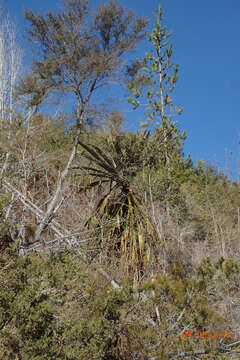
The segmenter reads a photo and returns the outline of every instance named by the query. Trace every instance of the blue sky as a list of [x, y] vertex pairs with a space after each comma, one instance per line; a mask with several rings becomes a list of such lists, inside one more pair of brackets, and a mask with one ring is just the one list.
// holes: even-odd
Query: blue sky
[[[239, 160], [240, 150], [239, 140], [240, 134], [240, 123], [239, 119], [240, 107], [240, 42], [239, 38], [240, 30], [240, 0], [200, 0], [162, 0], [164, 15], [164, 22], [168, 29], [174, 31], [171, 40], [173, 44], [173, 62], [179, 64], [179, 80], [173, 94], [174, 104], [184, 108], [183, 114], [178, 118], [181, 129], [185, 129], [187, 133], [187, 138], [184, 149], [186, 155], [190, 153], [195, 163], [198, 159], [204, 160], [216, 165], [221, 169], [232, 171], [237, 175], [237, 166], [235, 162]], [[62, 5], [60, 0], [44, 0], [40, 1], [22, 0], [3, 0], [4, 8], [8, 10], [18, 29], [19, 39], [25, 50], [25, 64], [29, 63], [29, 51], [27, 42], [21, 38], [26, 25], [23, 14], [24, 8], [30, 9], [44, 13], [48, 10], [55, 10]], [[155, 0], [118, 0], [127, 9], [131, 9], [138, 15], [147, 16], [150, 20], [149, 28], [153, 27], [153, 11], [158, 7], [159, 1]], [[126, 116], [126, 127], [134, 132], [139, 126], [139, 113], [133, 112], [123, 98], [120, 105]], [[135, 54], [139, 57], [144, 55], [147, 45], [143, 43], [138, 48]], [[91, 3], [96, 6], [103, 1], [95, 0]], [[236, 160], [231, 160], [232, 156]]]

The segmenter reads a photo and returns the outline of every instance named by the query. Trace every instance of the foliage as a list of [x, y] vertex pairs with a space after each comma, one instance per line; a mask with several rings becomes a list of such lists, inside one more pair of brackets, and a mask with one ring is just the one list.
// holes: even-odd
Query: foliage
[[[158, 10], [155, 14], [156, 20], [155, 26], [151, 34], [146, 32], [147, 37], [151, 45], [152, 50], [146, 54], [143, 60], [136, 60], [132, 67], [128, 68], [129, 81], [128, 88], [133, 95], [135, 100], [129, 97], [129, 102], [133, 104], [136, 109], [140, 104], [139, 99], [146, 98], [148, 106], [145, 113], [146, 121], [142, 126], [154, 125], [154, 133], [153, 137], [158, 150], [158, 154], [159, 161], [158, 168], [162, 172], [161, 181], [165, 191], [161, 192], [164, 196], [166, 200], [166, 205], [169, 213], [170, 202], [174, 203], [173, 194], [180, 188], [175, 186], [178, 182], [177, 167], [183, 167], [184, 162], [182, 158], [182, 146], [186, 136], [185, 132], [181, 133], [176, 121], [173, 121], [174, 110], [173, 107], [173, 101], [170, 95], [174, 88], [178, 79], [178, 65], [174, 66], [171, 62], [172, 50], [172, 44], [169, 45], [169, 38], [172, 33], [167, 33], [166, 27], [162, 25], [162, 8], [160, 5]], [[175, 114], [181, 114], [183, 109], [179, 109], [176, 105], [175, 110]]]
[[13, 254], [1, 258], [0, 277], [0, 311], [1, 315], [0, 330], [0, 359], [7, 359], [21, 358], [26, 359], [70, 359], [75, 358], [84, 359], [134, 359], [135, 351], [141, 350], [141, 345], [136, 344], [132, 345], [130, 339], [135, 339], [137, 324], [133, 326], [122, 323], [121, 318], [125, 308], [131, 305], [131, 294], [127, 288], [120, 292], [110, 290], [106, 292], [106, 286], [103, 282], [101, 286], [97, 278], [88, 273], [87, 269], [82, 266], [74, 254], [61, 253], [48, 260], [34, 256], [30, 258], [19, 258]]
[[77, 114], [78, 119], [81, 110], [88, 102], [95, 89], [103, 86], [120, 69], [122, 62], [121, 57], [134, 47], [137, 41], [142, 38], [142, 32], [146, 24], [146, 20], [142, 18], [135, 19], [131, 11], [126, 15], [120, 4], [112, 1], [108, 4], [100, 6], [94, 14], [89, 8], [89, 2], [85, 0], [76, 0], [72, 1], [63, 1], [64, 7], [62, 11], [57, 13], [49, 12], [46, 18], [39, 14], [35, 15], [31, 10], [25, 10], [25, 16], [31, 26], [28, 32], [29, 40], [33, 42], [38, 50], [38, 57], [34, 60], [31, 73], [19, 84], [18, 95], [29, 94], [29, 106], [39, 105], [46, 99], [50, 93], [73, 93], [78, 103]]
[[[103, 115], [103, 128], [87, 126], [91, 123], [97, 124], [99, 116], [98, 108], [89, 103], [94, 92], [112, 81], [120, 81], [123, 74], [124, 60], [129, 52], [142, 37], [146, 19], [136, 18], [113, 1], [92, 11], [85, 0], [68, 0], [61, 11], [43, 16], [27, 10], [25, 14], [30, 24], [29, 35], [39, 51], [33, 63], [32, 71], [20, 82], [19, 94], [28, 96], [28, 106], [39, 106], [56, 95], [62, 102], [64, 95], [73, 94], [73, 116], [59, 115], [49, 117], [38, 111], [26, 120], [24, 113], [19, 113], [12, 125], [3, 124], [1, 131], [0, 256], [0, 359], [128, 360], [173, 359], [179, 357], [226, 359], [233, 349], [238, 351], [240, 264], [239, 258], [240, 200], [239, 183], [233, 181], [209, 164], [199, 161], [195, 167], [190, 156], [184, 159], [183, 144], [186, 135], [180, 131], [173, 117], [183, 110], [173, 107], [172, 92], [178, 79], [178, 66], [171, 65], [172, 47], [168, 42], [169, 35], [162, 23], [162, 9], [157, 10], [154, 30], [146, 35], [153, 50], [128, 68], [128, 85], [133, 97], [128, 99], [136, 108], [146, 96], [148, 106], [145, 113], [148, 130], [134, 133], [121, 131], [123, 116], [118, 110]], [[44, 233], [44, 241], [41, 245], [33, 240], [40, 221], [44, 225], [53, 219], [52, 228]], [[234, 338], [205, 338], [203, 332], [217, 330], [233, 332]], [[182, 335], [198, 329], [202, 339]], [[16, 190], [9, 194], [6, 189], [6, 181]], [[77, 249], [63, 251], [67, 244]], [[116, 291], [112, 286], [113, 282], [120, 285]], [[56, 194], [56, 181], [61, 186]], [[55, 196], [59, 202], [50, 204]], [[51, 212], [45, 210], [49, 203]]]
[[[218, 297], [217, 289], [222, 286], [222, 291], [227, 292], [221, 282], [228, 278], [229, 263], [234, 263], [232, 259], [219, 259], [214, 265], [207, 259], [200, 265], [195, 274], [195, 278], [188, 276], [181, 278], [176, 274], [159, 275], [154, 282], [143, 282], [138, 291], [140, 298], [135, 298], [132, 283], [126, 280], [121, 291], [112, 290], [108, 285], [81, 262], [76, 254], [63, 252], [53, 255], [48, 259], [37, 256], [19, 258], [16, 254], [16, 249], [11, 249], [1, 257], [0, 268], [0, 311], [1, 315], [0, 328], [0, 359], [28, 359], [32, 358], [37, 359], [106, 359], [124, 360], [131, 359], [146, 359], [148, 354], [166, 359], [172, 354], [182, 351], [196, 350], [200, 347], [208, 349], [211, 343], [212, 352], [216, 347], [212, 341], [204, 338], [199, 345], [199, 339], [190, 338], [186, 339], [181, 336], [184, 329], [225, 329], [226, 321], [217, 311]], [[161, 322], [154, 325], [148, 322], [150, 313], [154, 323], [154, 308], [156, 304], [161, 305]], [[210, 297], [214, 287], [216, 291]], [[141, 297], [146, 300], [140, 302]], [[215, 359], [213, 352], [211, 357]]]
[[93, 214], [91, 215], [86, 224], [90, 224], [97, 212], [97, 220], [94, 224], [95, 232], [98, 228], [100, 230], [104, 221], [111, 221], [110, 225], [105, 226], [104, 233], [100, 231], [99, 238], [101, 234], [107, 239], [109, 253], [116, 251], [120, 252], [121, 259], [127, 264], [131, 266], [136, 267], [138, 272], [143, 271], [145, 265], [151, 262], [154, 254], [155, 243], [160, 241], [155, 227], [147, 215], [137, 195], [134, 190], [134, 179], [141, 170], [144, 163], [146, 154], [144, 151], [147, 145], [146, 141], [141, 134], [126, 136], [118, 136], [108, 141], [109, 151], [104, 153], [99, 147], [93, 145], [89, 146], [80, 142], [80, 145], [88, 152], [82, 155], [97, 167], [83, 166], [81, 168], [87, 171], [89, 175], [93, 176], [95, 179], [87, 185], [87, 189], [96, 186], [100, 187], [104, 184], [109, 184], [109, 191], [101, 197]]

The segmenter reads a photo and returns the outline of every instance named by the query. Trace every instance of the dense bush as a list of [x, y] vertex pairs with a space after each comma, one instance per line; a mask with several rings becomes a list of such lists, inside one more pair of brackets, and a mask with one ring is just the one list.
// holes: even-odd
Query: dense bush
[[[233, 296], [237, 295], [240, 264], [232, 259], [219, 259], [214, 265], [208, 257], [194, 271], [192, 276], [184, 275], [180, 265], [174, 264], [167, 275], [160, 275], [153, 281], [146, 281], [134, 291], [131, 279], [126, 279], [121, 290], [112, 290], [109, 284], [85, 266], [74, 252], [56, 254], [47, 259], [41, 256], [17, 257], [15, 248], [11, 248], [1, 256], [0, 269], [0, 359], [97, 359], [108, 360], [147, 359], [150, 353], [160, 359], [168, 359], [171, 355], [179, 351], [196, 350], [200, 347], [216, 349], [218, 341], [210, 339], [202, 339], [201, 344], [197, 338], [184, 338], [182, 334], [184, 330], [232, 330], [220, 309], [220, 299], [230, 294]], [[156, 307], [159, 308], [160, 319], [156, 315]], [[221, 358], [212, 356], [213, 359]]]

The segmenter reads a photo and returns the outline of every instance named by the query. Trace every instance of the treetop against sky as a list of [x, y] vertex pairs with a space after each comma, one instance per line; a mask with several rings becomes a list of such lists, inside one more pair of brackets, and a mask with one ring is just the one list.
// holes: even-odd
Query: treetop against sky
[[[226, 169], [227, 164], [231, 169], [235, 166], [234, 174], [236, 175], [236, 163], [226, 160], [226, 154], [232, 151], [235, 158], [239, 157], [238, 140], [240, 130], [239, 122], [240, 74], [239, 70], [240, 54], [239, 38], [240, 26], [239, 19], [240, 3], [234, 0], [226, 2], [222, 0], [203, 1], [199, 2], [172, 0], [162, 1], [164, 22], [169, 30], [173, 30], [172, 42], [173, 46], [173, 62], [179, 64], [179, 78], [174, 95], [174, 103], [178, 104], [184, 108], [183, 113], [179, 119], [179, 126], [187, 131], [187, 138], [184, 149], [186, 154], [190, 153], [195, 161], [199, 158], [207, 161], [219, 163], [221, 168]], [[11, 0], [3, 2], [3, 6], [9, 13], [17, 27], [18, 39], [22, 46], [25, 53], [24, 60], [25, 69], [30, 65], [30, 47], [27, 41], [23, 38], [27, 24], [24, 18], [24, 9], [29, 9], [45, 14], [49, 10], [55, 11], [62, 6], [61, 1], [47, 0], [36, 2], [29, 0], [18, 2]], [[126, 93], [116, 87], [116, 97], [120, 98], [120, 106], [126, 116], [126, 127], [134, 132], [137, 128], [144, 116], [144, 109], [133, 111], [126, 100]], [[153, 13], [160, 3], [155, 0], [145, 2], [120, 0], [120, 4], [128, 10], [132, 9], [137, 16], [148, 16], [150, 21], [148, 26], [149, 30], [153, 27]], [[142, 57], [146, 51], [146, 42], [142, 42], [131, 56]], [[91, 2], [93, 7], [98, 6], [103, 1], [96, 0]]]

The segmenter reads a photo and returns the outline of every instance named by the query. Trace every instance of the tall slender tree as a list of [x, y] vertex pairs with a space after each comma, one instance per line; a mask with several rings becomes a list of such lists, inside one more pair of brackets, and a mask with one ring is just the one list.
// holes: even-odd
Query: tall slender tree
[[14, 101], [14, 92], [16, 84], [21, 72], [22, 60], [22, 55], [20, 47], [17, 42], [16, 37], [16, 29], [8, 14], [3, 14], [3, 10], [0, 10], [0, 124], [3, 128], [3, 123], [7, 121], [11, 124], [13, 120], [16, 109], [16, 104]]
[[16, 85], [22, 71], [21, 69], [22, 65], [22, 52], [16, 38], [16, 29], [9, 15], [4, 13], [3, 9], [0, 9], [0, 118], [1, 140], [1, 144], [7, 145], [4, 151], [4, 161], [1, 168], [1, 176], [8, 167], [8, 161], [10, 153], [7, 144], [11, 137], [12, 133], [12, 127], [17, 114], [17, 106], [18, 104], [14, 95]]
[[142, 18], [135, 19], [132, 12], [125, 13], [124, 9], [116, 1], [111, 1], [107, 4], [99, 6], [96, 12], [90, 11], [88, 0], [66, 0], [62, 11], [55, 13], [49, 12], [46, 18], [40, 14], [34, 15], [33, 11], [25, 11], [25, 16], [31, 26], [28, 32], [29, 37], [38, 50], [38, 57], [33, 61], [32, 70], [21, 83], [19, 89], [19, 95], [29, 95], [29, 106], [40, 106], [52, 94], [73, 94], [72, 100], [75, 104], [75, 135], [73, 147], [67, 165], [60, 175], [55, 193], [49, 204], [44, 218], [37, 230], [35, 240], [39, 241], [42, 233], [52, 219], [61, 194], [62, 185], [66, 178], [74, 160], [81, 132], [93, 94], [111, 81], [116, 78], [124, 63], [123, 58], [143, 36], [146, 20]]
[[169, 200], [171, 189], [172, 178], [171, 173], [171, 161], [180, 150], [186, 133], [181, 133], [174, 118], [174, 115], [181, 114], [183, 109], [177, 107], [173, 108], [173, 101], [170, 95], [174, 89], [178, 78], [178, 65], [171, 64], [172, 48], [172, 44], [170, 44], [168, 39], [173, 32], [167, 33], [166, 26], [162, 26], [162, 6], [160, 5], [158, 10], [154, 14], [156, 18], [155, 26], [152, 31], [152, 33], [146, 32], [147, 38], [151, 44], [152, 50], [146, 54], [143, 60], [137, 60], [133, 65], [128, 68], [129, 82], [128, 87], [133, 96], [128, 98], [128, 101], [136, 108], [140, 105], [140, 101], [143, 97], [147, 98], [146, 121], [141, 125], [147, 127], [154, 126], [154, 136], [161, 145], [160, 147], [161, 157], [166, 168], [167, 174], [167, 181], [166, 208], [169, 216]]

